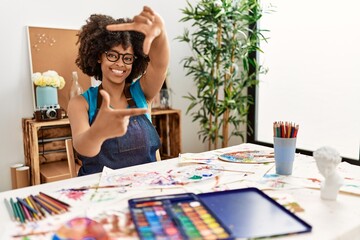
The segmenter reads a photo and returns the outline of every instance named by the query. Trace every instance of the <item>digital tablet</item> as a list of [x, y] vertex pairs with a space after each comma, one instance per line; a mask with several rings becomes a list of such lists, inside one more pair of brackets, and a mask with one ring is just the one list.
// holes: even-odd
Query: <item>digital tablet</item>
[[206, 193], [197, 195], [204, 205], [211, 209], [214, 214], [220, 219], [225, 226], [230, 229], [232, 236], [239, 238], [259, 238], [310, 232], [312, 228], [311, 226], [281, 205], [257, 188], [243, 188], [218, 192]]

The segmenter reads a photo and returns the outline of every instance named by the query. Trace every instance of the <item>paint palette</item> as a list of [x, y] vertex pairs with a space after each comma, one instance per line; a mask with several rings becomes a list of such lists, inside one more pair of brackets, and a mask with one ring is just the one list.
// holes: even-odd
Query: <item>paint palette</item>
[[253, 164], [270, 163], [275, 161], [273, 152], [256, 150], [246, 150], [244, 151], [238, 151], [225, 153], [220, 155], [219, 159], [224, 161], [238, 163], [251, 163]]
[[195, 194], [189, 193], [185, 194], [176, 194], [172, 195], [133, 199], [129, 200], [130, 211], [137, 231], [140, 239], [219, 239], [229, 239], [230, 236], [229, 231], [216, 217], [211, 211], [198, 200]]

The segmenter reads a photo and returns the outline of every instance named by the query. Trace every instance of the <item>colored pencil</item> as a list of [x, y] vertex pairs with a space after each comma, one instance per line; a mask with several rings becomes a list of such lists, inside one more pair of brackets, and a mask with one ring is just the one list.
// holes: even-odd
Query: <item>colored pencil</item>
[[14, 202], [18, 215], [20, 219], [20, 222], [25, 223], [25, 218], [24, 213], [20, 206], [19, 202]]
[[273, 131], [274, 137], [283, 138], [296, 138], [299, 127], [298, 123], [296, 126], [295, 124], [291, 122], [276, 121], [274, 122], [273, 123]]
[[11, 198], [10, 197], [10, 201], [13, 205], [14, 210], [15, 212], [16, 220], [20, 222], [22, 222], [21, 213], [20, 213], [16, 202]]
[[50, 199], [55, 200], [53, 201], [57, 202], [62, 205], [66, 207], [70, 207], [70, 205], [60, 200], [56, 199], [53, 197], [49, 195], [42, 192], [39, 192], [39, 194], [45, 196]]
[[48, 214], [53, 215], [53, 211], [50, 209], [45, 205], [35, 196], [31, 195], [32, 199], [43, 209], [48, 213]]
[[10, 203], [12, 207], [13, 212], [15, 220], [20, 221], [20, 218], [17, 212], [15, 204], [12, 198], [10, 198]]
[[37, 195], [38, 199], [39, 197], [40, 199], [51, 207], [55, 209], [60, 212], [68, 211], [67, 210], [67, 208], [64, 209], [63, 207], [52, 201], [50, 201], [47, 199], [42, 195]]
[[286, 132], [287, 134], [287, 138], [291, 138], [291, 123], [287, 123], [287, 128]]
[[295, 136], [296, 138], [295, 133], [295, 128], [293, 125], [291, 128], [291, 134], [290, 132], [291, 135], [290, 136], [294, 137]]
[[51, 213], [52, 214], [59, 214], [60, 212], [61, 211], [49, 204], [38, 196], [37, 194], [35, 197], [36, 200], [42, 204], [42, 207], [46, 207]]
[[30, 214], [30, 212], [25, 205], [24, 206], [22, 202], [18, 200], [19, 205], [24, 213], [25, 218], [27, 221], [31, 221], [33, 220]]
[[30, 197], [26, 197], [25, 199], [24, 197], [24, 201], [31, 207], [37, 211], [37, 213], [32, 213], [34, 219], [38, 220], [42, 219], [40, 218], [40, 214], [38, 210], [38, 209], [35, 208], [35, 207], [31, 202], [29, 198]]
[[10, 205], [9, 201], [5, 198], [4, 197], [4, 202], [9, 214], [11, 220], [15, 220], [15, 217], [14, 212], [11, 205]]
[[294, 137], [297, 137], [298, 129], [299, 129], [299, 125], [296, 125], [294, 132]]
[[30, 206], [23, 200], [22, 199], [17, 197], [16, 199], [30, 211], [37, 214], [38, 212]]
[[9, 214], [11, 220], [21, 222], [19, 223], [24, 223], [28, 221], [34, 221], [43, 219], [47, 214], [51, 215], [58, 214], [65, 212], [72, 206], [47, 194], [40, 192], [39, 195], [30, 195], [24, 198], [15, 197], [15, 201], [12, 197], [8, 199], [4, 198], [4, 202]]
[[35, 201], [31, 195], [29, 196], [28, 197], [29, 201], [31, 202], [34, 207], [39, 213], [40, 218], [45, 217], [45, 213], [39, 204], [35, 202]]

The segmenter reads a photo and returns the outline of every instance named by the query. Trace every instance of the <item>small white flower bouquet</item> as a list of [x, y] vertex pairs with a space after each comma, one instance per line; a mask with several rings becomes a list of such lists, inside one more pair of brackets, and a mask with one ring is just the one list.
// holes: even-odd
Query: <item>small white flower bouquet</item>
[[63, 77], [58, 75], [58, 74], [56, 71], [50, 70], [40, 74], [42, 73], [37, 72], [32, 74], [32, 80], [36, 86], [44, 87], [48, 86], [52, 87], [56, 87], [60, 89], [62, 89], [65, 85], [65, 81]]

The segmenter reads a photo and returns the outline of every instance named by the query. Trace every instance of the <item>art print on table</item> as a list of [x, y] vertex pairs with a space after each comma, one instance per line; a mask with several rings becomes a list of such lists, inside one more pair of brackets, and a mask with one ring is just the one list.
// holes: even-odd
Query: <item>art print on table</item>
[[269, 151], [259, 150], [247, 150], [243, 151], [237, 151], [225, 153], [220, 155], [219, 159], [224, 161], [236, 163], [247, 163], [254, 164], [271, 163], [275, 161], [273, 152]]

